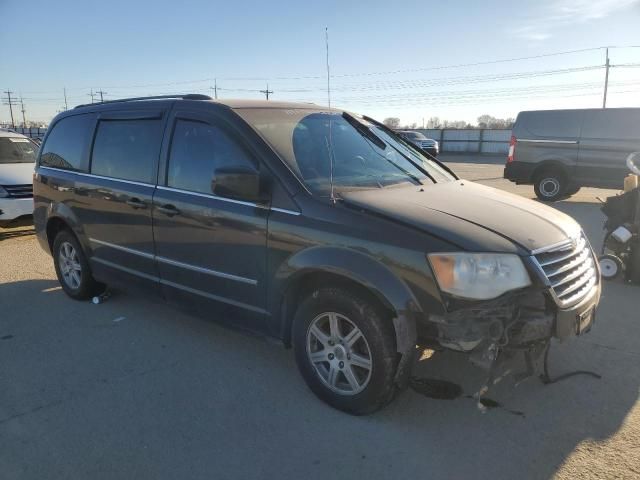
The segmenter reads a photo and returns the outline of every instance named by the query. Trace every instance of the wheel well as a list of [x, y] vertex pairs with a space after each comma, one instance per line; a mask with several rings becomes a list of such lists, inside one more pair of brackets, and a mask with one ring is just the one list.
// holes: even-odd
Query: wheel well
[[46, 231], [47, 239], [51, 253], [53, 250], [53, 244], [55, 240], [56, 235], [62, 230], [68, 229], [67, 230], [71, 231], [71, 229], [67, 223], [63, 220], [57, 217], [54, 217], [49, 220], [46, 227]]
[[566, 168], [562, 163], [555, 161], [545, 161], [535, 169], [532, 176], [532, 180], [536, 181], [542, 173], [550, 171], [559, 172], [564, 178], [566, 181], [568, 178], [568, 172]]
[[314, 290], [323, 286], [329, 285], [333, 287], [338, 286], [354, 293], [377, 306], [391, 318], [395, 316], [395, 311], [388, 303], [383, 300], [374, 292], [365, 286], [353, 280], [338, 274], [326, 272], [310, 272], [292, 282], [290, 286], [287, 290], [282, 301], [280, 312], [283, 319], [283, 327], [282, 336], [285, 346], [291, 347], [291, 332], [293, 321], [299, 301]]

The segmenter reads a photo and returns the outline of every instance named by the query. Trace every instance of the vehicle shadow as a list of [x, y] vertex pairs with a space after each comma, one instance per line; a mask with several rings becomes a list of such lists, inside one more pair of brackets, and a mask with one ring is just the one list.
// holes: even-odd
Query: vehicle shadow
[[26, 217], [20, 218], [6, 224], [0, 225], [0, 240], [23, 237], [35, 234], [32, 217]]
[[[596, 325], [588, 335], [553, 347], [550, 358], [551, 376], [574, 370], [591, 370], [603, 375], [600, 380], [579, 375], [546, 387], [533, 378], [515, 388], [509, 379], [497, 385], [487, 396], [502, 405], [482, 414], [467, 394], [472, 394], [485, 377], [461, 355], [441, 352], [417, 365], [415, 377], [447, 379], [461, 386], [464, 393], [455, 400], [435, 400], [409, 389], [385, 409], [367, 417], [354, 417], [332, 409], [313, 396], [296, 370], [292, 352], [279, 348], [261, 337], [251, 336], [119, 290], [102, 305], [68, 300], [55, 280], [29, 280], [0, 284], [0, 302], [6, 313], [0, 322], [0, 361], [8, 387], [0, 396], [0, 466], [4, 472], [24, 472], [27, 465], [39, 464], [32, 479], [47, 471], [50, 476], [87, 476], [99, 467], [105, 476], [124, 477], [133, 470], [155, 478], [207, 477], [212, 471], [229, 478], [325, 478], [328, 470], [338, 478], [551, 478], [583, 443], [608, 439], [617, 432], [638, 400], [640, 350], [634, 339], [640, 338], [633, 287], [622, 284], [606, 285]], [[144, 455], [122, 455], [144, 444]]]

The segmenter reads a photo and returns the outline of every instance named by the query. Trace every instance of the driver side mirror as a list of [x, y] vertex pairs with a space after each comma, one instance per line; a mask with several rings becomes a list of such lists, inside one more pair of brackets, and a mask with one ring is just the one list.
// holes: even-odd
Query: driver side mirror
[[631, 171], [633, 173], [636, 175], [640, 175], [640, 152], [632, 152], [627, 158], [626, 162], [627, 166]]
[[259, 172], [253, 169], [246, 167], [234, 166], [215, 168], [214, 177], [211, 182], [211, 188], [213, 193], [219, 196], [232, 199], [258, 203], [265, 203], [268, 199], [267, 195], [262, 191]]

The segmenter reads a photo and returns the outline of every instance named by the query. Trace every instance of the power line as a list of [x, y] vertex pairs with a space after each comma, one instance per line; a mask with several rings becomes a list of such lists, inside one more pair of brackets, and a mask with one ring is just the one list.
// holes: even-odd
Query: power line
[[[383, 75], [391, 75], [401, 73], [407, 73], [461, 68], [514, 62], [519, 61], [552, 57], [594, 51], [604, 50], [607, 48], [613, 49], [640, 48], [640, 45], [629, 45], [627, 46], [601, 46], [582, 49], [562, 51], [543, 54], [477, 62], [413, 68], [407, 69], [353, 73], [349, 73], [336, 75], [331, 75], [331, 78], [344, 78], [364, 76]], [[147, 88], [210, 82], [217, 80], [210, 77], [194, 80], [189, 80], [160, 83], [137, 84], [131, 85], [116, 85], [103, 87], [113, 89], [124, 89]], [[300, 75], [298, 76], [277, 76], [271, 77], [271, 80], [300, 80], [313, 79], [320, 80], [326, 77], [323, 75]], [[229, 77], [217, 77], [225, 80], [236, 81], [264, 81], [269, 78], [264, 76], [258, 77], [235, 76]], [[85, 90], [91, 87], [75, 87], [74, 90]], [[51, 93], [49, 92], [23, 92], [28, 94], [39, 93]]]

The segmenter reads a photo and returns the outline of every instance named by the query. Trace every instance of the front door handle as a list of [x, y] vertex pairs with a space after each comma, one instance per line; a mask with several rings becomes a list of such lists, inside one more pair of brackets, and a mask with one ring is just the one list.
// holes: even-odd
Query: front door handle
[[166, 204], [162, 206], [156, 206], [156, 210], [170, 217], [180, 214], [180, 210], [178, 210], [174, 205], [168, 204]]
[[126, 204], [130, 206], [135, 209], [146, 209], [147, 207], [146, 203], [141, 200], [138, 198], [133, 197], [126, 201]]

